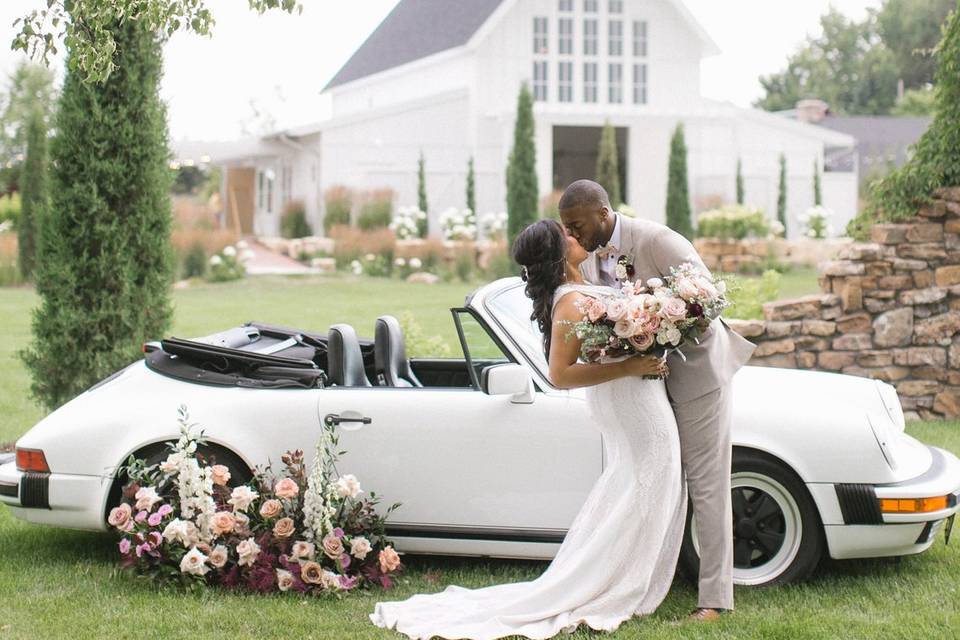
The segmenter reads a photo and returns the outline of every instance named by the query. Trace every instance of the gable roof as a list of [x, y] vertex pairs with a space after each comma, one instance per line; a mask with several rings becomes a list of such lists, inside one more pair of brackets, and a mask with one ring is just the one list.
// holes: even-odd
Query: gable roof
[[327, 84], [325, 90], [443, 51], [467, 44], [470, 39], [504, 0], [401, 0], [390, 13]]

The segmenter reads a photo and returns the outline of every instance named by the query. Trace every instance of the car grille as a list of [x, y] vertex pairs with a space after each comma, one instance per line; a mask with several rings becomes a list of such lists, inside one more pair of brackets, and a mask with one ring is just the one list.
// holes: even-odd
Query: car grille
[[22, 506], [26, 508], [50, 508], [49, 501], [49, 474], [43, 473], [27, 472], [21, 477], [20, 496], [20, 501]]
[[883, 519], [878, 500], [873, 485], [863, 484], [836, 484], [835, 488], [845, 524], [883, 524]]

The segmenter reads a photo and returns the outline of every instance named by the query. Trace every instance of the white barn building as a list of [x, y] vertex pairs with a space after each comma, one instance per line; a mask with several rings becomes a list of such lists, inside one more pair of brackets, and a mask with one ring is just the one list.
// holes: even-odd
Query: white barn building
[[[813, 203], [813, 165], [824, 166], [824, 158], [852, 149], [856, 141], [848, 135], [755, 109], [745, 109], [703, 98], [700, 93], [700, 61], [719, 49], [680, 0], [402, 0], [323, 89], [331, 98], [332, 118], [315, 124], [277, 132], [244, 146], [242, 153], [213, 159], [228, 166], [224, 198], [235, 219], [248, 219], [244, 231], [265, 235], [278, 234], [280, 213], [288, 200], [303, 200], [314, 229], [322, 228], [324, 190], [337, 184], [360, 190], [390, 188], [396, 193], [395, 207], [417, 204], [417, 157], [424, 152], [431, 222], [447, 207], [464, 208], [468, 158], [475, 158], [477, 208], [481, 211], [504, 211], [506, 199], [505, 172], [512, 143], [517, 96], [522, 83], [528, 83], [535, 96], [537, 171], [542, 196], [577, 178], [593, 177], [601, 128], [607, 120], [617, 129], [623, 198], [642, 218], [664, 221], [670, 136], [679, 121], [685, 125], [691, 200], [694, 211], [735, 199], [735, 174], [738, 158], [742, 163], [747, 203], [758, 205], [775, 217], [780, 153], [786, 155], [788, 170], [788, 207], [791, 236], [799, 232], [795, 218]], [[823, 173], [823, 203], [838, 213], [834, 227], [841, 231], [857, 207], [857, 167]]]

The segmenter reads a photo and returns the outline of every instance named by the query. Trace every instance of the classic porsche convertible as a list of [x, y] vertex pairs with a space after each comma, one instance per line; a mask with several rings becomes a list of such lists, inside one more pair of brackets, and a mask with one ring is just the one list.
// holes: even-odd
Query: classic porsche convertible
[[[118, 466], [131, 455], [159, 461], [166, 443], [177, 438], [176, 408], [184, 404], [203, 427], [210, 452], [240, 480], [289, 449], [312, 451], [322, 422], [337, 426], [345, 454], [339, 467], [392, 501], [402, 502], [387, 530], [402, 552], [550, 559], [604, 465], [601, 436], [590, 424], [582, 390], [566, 391], [552, 387], [520, 279], [508, 278], [483, 286], [452, 312], [464, 357], [453, 359], [408, 359], [398, 321], [388, 316], [376, 320], [374, 340], [360, 340], [351, 326], [334, 324], [326, 335], [253, 323], [204, 338], [147, 343], [144, 358], [109, 377], [43, 419], [17, 442], [16, 460], [0, 466], [0, 497], [16, 517], [39, 524], [104, 530], [106, 513], [119, 500]], [[952, 453], [921, 443], [904, 433], [904, 417], [894, 388], [882, 382], [836, 374], [746, 367], [736, 376], [732, 483], [735, 538], [735, 582], [750, 585], [790, 582], [809, 576], [825, 553], [835, 558], [907, 555], [925, 551], [958, 509], [960, 462]], [[681, 567], [694, 576], [698, 565], [696, 528], [689, 521], [681, 555]]]

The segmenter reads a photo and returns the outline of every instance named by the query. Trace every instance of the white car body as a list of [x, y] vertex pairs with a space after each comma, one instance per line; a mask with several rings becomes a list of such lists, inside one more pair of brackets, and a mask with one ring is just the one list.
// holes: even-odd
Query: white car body
[[[401, 502], [387, 529], [402, 552], [550, 559], [604, 465], [600, 435], [590, 424], [582, 390], [558, 390], [549, 383], [538, 334], [528, 319], [529, 307], [518, 279], [505, 279], [480, 288], [461, 311], [485, 326], [513, 362], [492, 378], [486, 393], [476, 388], [329, 387], [320, 389], [257, 389], [195, 385], [154, 372], [141, 360], [53, 412], [17, 441], [17, 448], [42, 450], [51, 472], [45, 478], [28, 480], [12, 461], [0, 467], [0, 498], [18, 518], [34, 523], [103, 531], [111, 485], [118, 465], [147, 445], [177, 440], [176, 408], [185, 404], [208, 440], [236, 453], [251, 469], [277, 460], [285, 450], [302, 449], [311, 457], [324, 415], [366, 415], [371, 424], [340, 427], [340, 443], [347, 452], [338, 466], [384, 497], [386, 503]], [[798, 475], [815, 503], [828, 552], [834, 559], [913, 554], [930, 548], [942, 523], [956, 512], [960, 487], [960, 462], [953, 454], [924, 444], [905, 434], [903, 415], [894, 389], [883, 382], [838, 374], [746, 367], [734, 378], [734, 449], [764, 452]], [[869, 499], [950, 496], [948, 508], [933, 513], [887, 514], [873, 521], [855, 509], [859, 494]], [[47, 508], [22, 504], [28, 481], [45, 483]], [[766, 581], [747, 570], [737, 572], [737, 582], [753, 584]]]

